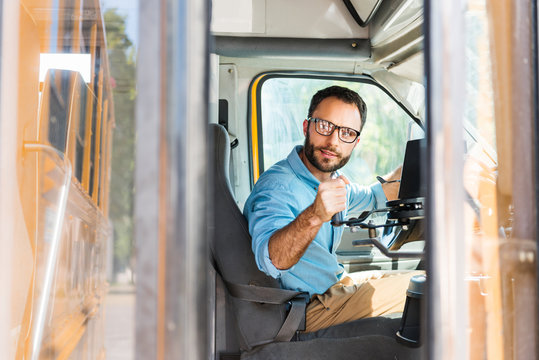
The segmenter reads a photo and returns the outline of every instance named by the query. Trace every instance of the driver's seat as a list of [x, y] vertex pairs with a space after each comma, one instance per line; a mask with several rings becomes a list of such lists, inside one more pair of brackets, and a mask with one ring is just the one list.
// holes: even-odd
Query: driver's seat
[[214, 145], [213, 170], [214, 232], [210, 246], [213, 266], [217, 275], [216, 287], [224, 285], [224, 291], [216, 290], [216, 304], [221, 305], [225, 313], [216, 315], [216, 333], [223, 331], [229, 332], [233, 329], [235, 340], [225, 341], [229, 345], [223, 350], [229, 354], [220, 354], [220, 359], [239, 359], [241, 351], [241, 359], [296, 359], [300, 358], [319, 359], [355, 359], [359, 356], [370, 359], [383, 359], [394, 358], [397, 353], [399, 359], [416, 359], [418, 355], [416, 350], [406, 348], [396, 342], [395, 335], [400, 323], [400, 318], [383, 317], [364, 319], [335, 326], [312, 333], [303, 333], [306, 302], [310, 301], [305, 294], [282, 289], [276, 280], [264, 274], [257, 268], [251, 248], [251, 240], [246, 222], [233, 197], [228, 179], [229, 169], [230, 143], [227, 131], [220, 125], [210, 123], [209, 136]]

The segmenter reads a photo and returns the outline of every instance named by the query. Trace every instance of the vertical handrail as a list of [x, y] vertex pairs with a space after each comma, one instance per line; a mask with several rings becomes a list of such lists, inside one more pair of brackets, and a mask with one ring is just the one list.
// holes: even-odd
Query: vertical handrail
[[429, 277], [427, 285], [428, 338], [427, 345], [430, 358], [439, 360], [460, 359], [467, 359], [469, 354], [468, 337], [462, 335], [468, 328], [469, 315], [467, 288], [464, 281], [466, 265], [462, 250], [466, 248], [466, 239], [463, 235], [463, 211], [465, 196], [463, 180], [464, 157], [463, 136], [463, 122], [466, 84], [463, 70], [465, 66], [465, 33], [464, 26], [466, 2], [462, 0], [449, 1], [437, 0], [426, 0], [425, 4], [426, 24], [425, 58], [427, 75], [427, 163], [428, 183], [427, 208], [428, 267]]
[[[205, 142], [207, 129], [209, 8], [209, 0], [139, 0], [140, 24], [139, 60], [137, 64], [137, 87], [140, 91], [137, 98], [136, 123], [137, 133], [144, 135], [144, 141], [137, 142], [136, 157], [135, 240], [137, 244], [137, 266], [135, 359], [208, 359], [208, 343], [207, 316], [209, 309], [207, 283], [208, 235], [207, 212], [210, 208], [206, 184], [208, 164], [207, 147]], [[150, 72], [143, 69], [154, 69]]]
[[36, 321], [32, 327], [31, 348], [31, 360], [38, 360], [41, 347], [46, 315], [49, 302], [52, 285], [61, 237], [61, 233], [67, 202], [72, 173], [72, 168], [68, 158], [64, 154], [53, 147], [48, 145], [35, 143], [26, 143], [23, 148], [27, 151], [41, 151], [53, 155], [53, 159], [59, 165], [63, 167], [65, 174], [58, 201], [58, 209], [53, 228], [51, 245], [48, 254], [45, 271], [43, 290], [39, 300]]

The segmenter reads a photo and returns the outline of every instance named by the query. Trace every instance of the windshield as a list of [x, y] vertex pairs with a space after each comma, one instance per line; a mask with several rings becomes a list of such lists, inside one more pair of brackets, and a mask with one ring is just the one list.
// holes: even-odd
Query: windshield
[[307, 114], [311, 98], [318, 90], [334, 85], [347, 87], [357, 92], [363, 99], [367, 106], [366, 124], [362, 130], [360, 140], [349, 162], [343, 169], [343, 173], [353, 182], [365, 185], [375, 182], [377, 175], [383, 175], [391, 171], [402, 163], [406, 141], [409, 135], [411, 117], [388, 95], [380, 88], [372, 83], [309, 78], [275, 77], [267, 80], [262, 84], [261, 99], [261, 117], [263, 141], [262, 152], [264, 170], [280, 160], [284, 159], [295, 145], [303, 144], [304, 140], [302, 128], [303, 120], [307, 118]]

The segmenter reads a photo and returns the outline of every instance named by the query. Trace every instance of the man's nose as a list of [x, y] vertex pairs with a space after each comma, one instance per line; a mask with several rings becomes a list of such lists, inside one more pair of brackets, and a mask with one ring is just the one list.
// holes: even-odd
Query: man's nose
[[338, 129], [335, 129], [332, 134], [328, 136], [328, 143], [334, 146], [336, 146], [340, 145], [340, 140], [338, 134]]

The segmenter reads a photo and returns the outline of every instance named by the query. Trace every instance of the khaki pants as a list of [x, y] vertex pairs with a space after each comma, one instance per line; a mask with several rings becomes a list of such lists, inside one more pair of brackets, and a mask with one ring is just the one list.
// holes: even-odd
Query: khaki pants
[[409, 272], [400, 272], [376, 273], [368, 272], [369, 276], [365, 277], [360, 273], [350, 274], [331, 287], [323, 294], [313, 296], [306, 309], [306, 332], [311, 332], [331, 326], [363, 318], [379, 316], [392, 313], [403, 312], [406, 298], [406, 292], [411, 277], [415, 275], [424, 274], [424, 271], [411, 271]]

